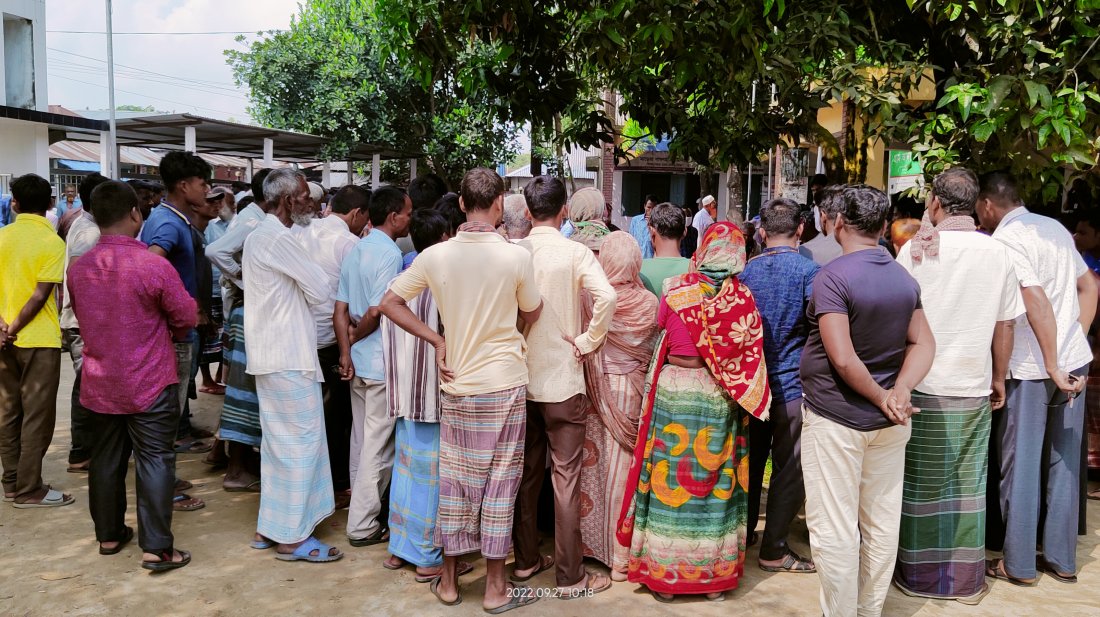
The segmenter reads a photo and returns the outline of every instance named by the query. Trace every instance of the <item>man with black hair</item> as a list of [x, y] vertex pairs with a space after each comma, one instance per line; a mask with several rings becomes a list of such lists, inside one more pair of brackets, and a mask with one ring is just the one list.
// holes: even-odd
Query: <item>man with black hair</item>
[[349, 383], [343, 380], [339, 370], [340, 352], [333, 324], [333, 319], [342, 263], [355, 247], [369, 216], [369, 196], [364, 189], [350, 185], [342, 188], [331, 199], [329, 216], [312, 220], [308, 226], [295, 225], [291, 230], [303, 245], [313, 261], [325, 274], [325, 281], [330, 293], [327, 301], [310, 307], [317, 333], [317, 355], [324, 376], [322, 395], [325, 413], [325, 427], [337, 509], [343, 509], [350, 504], [349, 448], [352, 424], [352, 416]]
[[411, 181], [408, 186], [408, 195], [412, 202], [414, 210], [433, 207], [436, 202], [447, 193], [447, 187], [442, 178], [433, 173], [418, 176]]
[[[531, 326], [527, 334], [528, 353], [527, 422], [524, 455], [524, 471], [517, 500], [513, 536], [515, 554], [514, 579], [525, 580], [555, 564], [557, 588], [566, 593], [600, 592], [612, 585], [607, 575], [585, 572], [580, 530], [580, 479], [585, 437], [586, 387], [582, 361], [602, 344], [614, 313], [616, 294], [593, 253], [585, 245], [566, 239], [559, 230], [563, 219], [568, 216], [566, 187], [558, 178], [538, 175], [523, 190], [533, 224], [530, 234], [519, 244], [532, 252], [535, 280], [544, 302], [545, 317]], [[540, 555], [537, 522], [538, 501], [544, 479], [548, 449], [551, 463], [555, 511], [555, 557]], [[593, 299], [592, 318], [586, 329], [583, 323], [582, 289]]]
[[389, 485], [394, 453], [393, 433], [394, 421], [386, 414], [386, 391], [378, 305], [390, 283], [403, 270], [401, 253], [394, 240], [408, 234], [412, 203], [407, 194], [394, 187], [382, 187], [371, 194], [369, 207], [372, 230], [346, 257], [341, 267], [333, 319], [339, 350], [339, 365], [342, 378], [351, 381], [352, 426], [349, 473], [352, 489], [352, 497], [348, 516], [347, 535], [352, 546], [367, 546], [387, 541], [387, 504], [382, 497]]
[[[999, 492], [1004, 528], [1004, 558], [988, 562], [986, 575], [1026, 585], [1035, 583], [1039, 569], [1064, 582], [1076, 582], [1076, 558], [1085, 404], [1076, 400], [1083, 391], [1092, 355], [1086, 336], [1096, 313], [1097, 285], [1068, 232], [1058, 221], [1028, 211], [1018, 193], [1014, 178], [1004, 171], [982, 175], [976, 208], [981, 225], [1007, 247], [1020, 287], [1028, 319], [1017, 319], [1006, 387], [1005, 410], [994, 419], [992, 452], [999, 460]], [[1037, 543], [1042, 545], [1042, 556], [1036, 557]]]
[[109, 179], [98, 173], [92, 173], [82, 179], [79, 185], [78, 190], [80, 197], [80, 205], [74, 207], [67, 210], [61, 217], [58, 222], [58, 233], [62, 239], [67, 240], [68, 234], [73, 223], [84, 214], [90, 212], [91, 194], [95, 187]]
[[[430, 344], [401, 329], [384, 316], [381, 325], [387, 397], [387, 415], [395, 420], [395, 461], [390, 488], [389, 557], [382, 565], [394, 571], [408, 564], [415, 566], [418, 582], [437, 577], [442, 573], [443, 553], [433, 540], [439, 501], [440, 396], [438, 367]], [[414, 209], [411, 216], [410, 236], [418, 253], [448, 238], [448, 223], [443, 215], [431, 208]], [[408, 304], [415, 316], [437, 332], [441, 329], [437, 306], [430, 290], [425, 290]], [[460, 575], [472, 571], [472, 565], [464, 562], [458, 566]]]
[[843, 205], [842, 195], [844, 187], [839, 185], [824, 187], [815, 194], [816, 207], [818, 212], [822, 233], [800, 246], [798, 250], [804, 256], [812, 260], [820, 266], [824, 266], [841, 255], [843, 251], [835, 236], [835, 229], [836, 219]]
[[[141, 232], [141, 240], [148, 245], [150, 251], [168, 259], [179, 274], [183, 283], [197, 303], [202, 300], [199, 288], [196, 249], [193, 220], [196, 208], [203, 208], [210, 188], [211, 166], [204, 160], [191, 152], [170, 152], [162, 158], [159, 169], [167, 194], [166, 199], [152, 211]], [[181, 453], [204, 453], [211, 447], [198, 441], [193, 437], [188, 404], [188, 388], [198, 352], [198, 335], [193, 330], [182, 340], [176, 340], [176, 347], [180, 384], [180, 425], [177, 437], [177, 451]], [[181, 508], [195, 506], [202, 500], [176, 505]]]
[[642, 253], [643, 260], [652, 258], [654, 255], [654, 248], [651, 238], [648, 221], [653, 207], [658, 204], [658, 200], [656, 196], [650, 194], [645, 196], [645, 201], [643, 207], [643, 213], [635, 216], [630, 219], [629, 232], [635, 239], [639, 243]]
[[98, 244], [69, 267], [73, 309], [83, 325], [86, 340], [81, 401], [90, 411], [93, 438], [89, 483], [89, 503], [101, 556], [117, 554], [133, 539], [134, 530], [124, 525], [127, 462], [133, 452], [137, 482], [138, 538], [143, 554], [142, 567], [157, 572], [183, 567], [190, 562], [190, 553], [175, 548], [171, 528], [176, 456], [173, 446], [179, 415], [179, 378], [173, 364], [175, 352], [169, 341], [173, 332], [181, 336], [196, 326], [196, 304], [171, 265], [135, 239], [143, 223], [138, 198], [133, 189], [121, 182], [105, 181], [92, 192], [94, 210], [101, 235]]
[[[522, 334], [517, 329], [517, 315], [529, 325], [538, 321], [543, 306], [534, 278], [530, 252], [508, 242], [495, 231], [503, 212], [504, 182], [498, 174], [483, 167], [467, 172], [461, 183], [459, 205], [468, 218], [453, 239], [428, 248], [391, 285], [381, 303], [381, 311], [399, 327], [433, 345], [441, 380], [440, 447], [440, 497], [435, 537], [444, 550], [442, 575], [431, 583], [430, 590], [443, 605], [454, 606], [462, 600], [458, 584], [459, 556], [480, 551], [487, 567], [483, 608], [496, 613], [528, 605], [539, 599], [530, 588], [512, 586], [505, 580], [504, 567], [509, 552], [515, 500], [522, 472], [527, 374]], [[429, 327], [410, 310], [407, 303], [429, 288], [439, 308], [443, 334]]]
[[261, 445], [262, 433], [259, 415], [260, 411], [254, 378], [246, 372], [247, 361], [245, 337], [242, 267], [243, 246], [248, 236], [265, 220], [269, 207], [264, 200], [263, 182], [270, 173], [271, 169], [263, 169], [253, 175], [251, 186], [255, 200], [238, 212], [221, 237], [207, 246], [205, 252], [212, 265], [220, 270], [223, 310], [226, 317], [226, 359], [228, 367], [225, 398], [219, 430], [219, 438], [227, 444], [227, 468], [223, 483], [224, 490], [255, 492], [259, 491], [260, 481], [253, 471], [256, 467], [254, 449]]
[[803, 400], [799, 366], [808, 334], [806, 312], [819, 266], [797, 252], [798, 239], [803, 231], [800, 207], [790, 199], [775, 199], [766, 203], [760, 210], [760, 235], [765, 249], [747, 263], [739, 279], [752, 291], [762, 321], [764, 338], [764, 353], [773, 400], [768, 420], [750, 419], [749, 431], [748, 544], [755, 544], [763, 478], [769, 454], [772, 459], [772, 472], [767, 501], [766, 523], [759, 555], [759, 565], [764, 571], [806, 573], [816, 571], [813, 562], [796, 554], [787, 543], [789, 526], [805, 501], [801, 457], [802, 407]]
[[65, 258], [66, 272], [63, 288], [60, 322], [63, 337], [66, 341], [75, 374], [71, 396], [70, 430], [72, 443], [68, 457], [68, 471], [76, 473], [86, 472], [91, 458], [91, 445], [88, 422], [90, 418], [88, 410], [80, 404], [81, 371], [83, 343], [78, 322], [71, 306], [67, 282], [67, 270], [78, 258], [93, 248], [100, 238], [100, 231], [92, 212], [92, 194], [97, 186], [109, 181], [105, 176], [95, 173], [84, 178], [79, 186], [82, 206], [69, 210], [62, 221], [68, 234], [61, 234], [66, 240]]
[[2, 482], [5, 501], [13, 501], [16, 508], [63, 506], [73, 503], [73, 498], [44, 484], [41, 475], [43, 458], [52, 440], [56, 413], [56, 396], [59, 383], [61, 337], [54, 291], [63, 282], [65, 245], [44, 215], [50, 206], [51, 190], [49, 182], [33, 173], [16, 178], [11, 184], [12, 208], [17, 214], [15, 222], [0, 229], [0, 253], [4, 260], [0, 283], [0, 463], [3, 467]]
[[834, 231], [845, 253], [817, 272], [807, 312], [810, 329], [799, 370], [804, 392], [802, 460], [810, 541], [821, 587], [821, 611], [827, 615], [882, 614], [898, 551], [906, 445], [910, 437], [911, 392], [930, 370], [936, 346], [921, 306], [919, 284], [877, 244], [885, 229], [890, 208], [889, 197], [866, 184], [842, 187]]
[[[648, 231], [650, 243], [654, 250], [650, 258], [643, 259], [640, 277], [646, 288], [659, 298], [663, 296], [663, 282], [667, 278], [687, 273], [691, 261], [681, 255], [681, 240], [685, 237], [686, 219], [681, 209], [676, 205], [666, 202], [656, 205], [649, 213]], [[692, 252], [697, 248], [693, 245]]]
[[324, 413], [320, 382], [324, 381], [317, 355], [316, 336], [310, 306], [323, 303], [330, 299], [324, 273], [312, 262], [303, 245], [290, 232], [291, 225], [311, 226], [315, 210], [304, 174], [288, 167], [272, 171], [264, 181], [263, 191], [272, 210], [246, 239], [242, 261], [245, 298], [244, 302], [248, 373], [254, 376], [262, 426], [260, 503], [253, 549], [276, 548], [276, 558], [285, 561], [331, 562], [342, 558], [342, 552], [317, 540], [313, 532], [335, 509], [330, 467], [324, 433]]
[[448, 235], [452, 238], [456, 236], [459, 227], [466, 222], [466, 214], [459, 205], [460, 199], [459, 194], [451, 192], [446, 194], [437, 201], [433, 208], [437, 211], [444, 215], [448, 222], [449, 228]]

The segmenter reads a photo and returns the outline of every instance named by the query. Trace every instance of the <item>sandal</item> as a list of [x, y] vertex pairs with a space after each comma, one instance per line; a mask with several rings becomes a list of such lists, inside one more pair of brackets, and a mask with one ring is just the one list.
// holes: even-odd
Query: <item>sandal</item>
[[[313, 563], [320, 563], [337, 561], [345, 555], [337, 549], [321, 542], [312, 536], [310, 536], [291, 553], [276, 553], [276, 559], [284, 561], [305, 561]], [[332, 554], [333, 549], [338, 552]], [[316, 551], [316, 555], [310, 554]]]
[[198, 391], [202, 393], [214, 395], [225, 395], [225, 387], [220, 385], [214, 385], [212, 386], [205, 386], [201, 387]]
[[261, 485], [260, 480], [257, 479], [244, 485], [230, 485], [223, 481], [223, 489], [227, 492], [242, 492], [261, 493]]
[[515, 566], [513, 569], [513, 573], [509, 577], [510, 580], [514, 582], [525, 582], [537, 575], [555, 566], [555, 561], [553, 556], [547, 555], [540, 556], [539, 566], [531, 573], [525, 576], [517, 576], [515, 573]]
[[[538, 596], [527, 586], [519, 586], [511, 585], [512, 591], [508, 603], [491, 609], [483, 607], [483, 611], [488, 614], [495, 615], [504, 613], [514, 609], [528, 606], [538, 601]], [[520, 589], [527, 590], [524, 594], [520, 592]]]
[[1077, 582], [1077, 577], [1075, 574], [1067, 575], [1062, 574], [1047, 561], [1044, 556], [1039, 556], [1037, 559], [1037, 569], [1051, 576], [1060, 582], [1068, 584], [1073, 584]]
[[766, 572], [809, 573], [816, 573], [816, 567], [813, 562], [800, 556], [792, 551], [788, 550], [787, 554], [784, 556], [782, 564], [778, 566], [769, 566], [759, 562], [760, 569]]
[[266, 550], [271, 548], [277, 545], [277, 543], [269, 539], [261, 537], [263, 539], [258, 540], [254, 538], [250, 543], [250, 548], [258, 550]]
[[1095, 489], [1087, 492], [1087, 499], [1092, 500], [1100, 500], [1100, 489]]
[[349, 544], [353, 547], [361, 547], [370, 546], [383, 543], [389, 541], [389, 529], [386, 527], [380, 527], [376, 532], [363, 538], [349, 538]]
[[174, 447], [175, 454], [200, 454], [209, 452], [212, 448], [212, 444], [206, 444], [196, 440], [192, 439], [181, 442], [183, 443], [176, 443]]
[[432, 579], [429, 588], [430, 592], [436, 597], [439, 602], [446, 606], [458, 606], [462, 601], [461, 593], [458, 593], [455, 600], [449, 601], [444, 600], [441, 596], [438, 589], [441, 579], [437, 577]]
[[[191, 554], [187, 551], [181, 549], [175, 550], [171, 548], [157, 554], [161, 560], [155, 561], [142, 561], [141, 567], [156, 573], [181, 568], [189, 564], [191, 560]], [[181, 558], [178, 562], [173, 559], [177, 552]]]
[[201, 499], [193, 498], [189, 495], [184, 493], [178, 493], [173, 498], [172, 506], [174, 511], [186, 512], [199, 510], [204, 508], [206, 504]]
[[671, 603], [675, 600], [675, 596], [671, 594], [666, 594], [654, 591], [650, 591], [655, 600], [662, 603]]
[[[468, 574], [473, 571], [474, 567], [470, 562], [461, 561], [456, 564], [456, 576], [462, 576]], [[428, 575], [417, 573], [414, 580], [418, 583], [430, 583], [431, 581], [441, 577], [442, 569], [440, 572]], [[387, 567], [388, 567], [385, 562], [382, 564]], [[389, 568], [393, 570], [397, 568]]]
[[196, 439], [206, 439], [211, 438], [215, 436], [213, 432], [205, 429], [197, 428], [193, 428], [190, 432], [191, 438]]
[[89, 473], [90, 464], [90, 460], [81, 463], [69, 464], [65, 470], [69, 473], [75, 473], [80, 474]]
[[1038, 581], [1038, 577], [1032, 580], [1020, 579], [1008, 575], [1004, 567], [1004, 558], [989, 560], [986, 563], [986, 576], [992, 578], [1005, 581], [1017, 586], [1024, 587], [1031, 587], [1036, 585]]
[[68, 506], [76, 501], [72, 496], [64, 494], [52, 488], [48, 488], [46, 495], [40, 500], [36, 502], [13, 502], [12, 507], [19, 509], [25, 509], [55, 507]]
[[134, 537], [134, 528], [125, 525], [122, 537], [116, 541], [116, 546], [112, 548], [104, 548], [102, 542], [99, 543], [99, 554], [106, 556], [118, 554]]
[[569, 600], [581, 597], [589, 597], [607, 590], [612, 586], [612, 582], [609, 577], [605, 577], [607, 583], [597, 587], [592, 587], [593, 579], [602, 575], [595, 572], [588, 572], [586, 575], [585, 587], [578, 589], [568, 589], [559, 587], [557, 591], [561, 592], [559, 597], [564, 600]]
[[195, 486], [189, 481], [177, 478], [174, 487], [174, 493], [180, 493], [184, 491], [192, 489]]

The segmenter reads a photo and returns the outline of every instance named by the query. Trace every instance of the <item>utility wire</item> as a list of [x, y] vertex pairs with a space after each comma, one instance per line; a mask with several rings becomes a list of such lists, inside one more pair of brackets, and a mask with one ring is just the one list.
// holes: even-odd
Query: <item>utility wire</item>
[[[149, 95], [142, 93], [116, 88], [116, 92], [122, 92], [138, 96], [198, 109], [202, 109], [230, 116], [240, 115], [236, 112], [231, 112], [215, 109], [174, 100], [166, 99]], [[73, 82], [92, 86], [101, 87], [107, 89], [106, 85], [74, 79], [61, 75], [55, 75], [55, 77]]]
[[[222, 82], [215, 82], [211, 80], [205, 80], [194, 78], [188, 78], [175, 75], [166, 74], [138, 67], [115, 62], [115, 67], [122, 67], [145, 72], [151, 74], [176, 80], [198, 82], [206, 82], [212, 85], [229, 85]], [[106, 65], [106, 60], [61, 49], [52, 47], [47, 47], [48, 50], [66, 54], [101, 63]]]

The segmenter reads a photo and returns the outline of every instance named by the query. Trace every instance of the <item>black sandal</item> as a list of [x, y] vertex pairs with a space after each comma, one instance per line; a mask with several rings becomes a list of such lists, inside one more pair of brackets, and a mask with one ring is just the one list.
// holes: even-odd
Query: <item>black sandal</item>
[[814, 563], [789, 550], [785, 556], [781, 565], [777, 566], [768, 566], [761, 563], [759, 564], [760, 569], [766, 572], [809, 573], [814, 573], [817, 571]]
[[1077, 576], [1073, 574], [1066, 576], [1057, 571], [1045, 558], [1045, 556], [1041, 556], [1037, 558], [1037, 569], [1051, 576], [1060, 582], [1068, 584], [1072, 584], [1077, 583]]
[[118, 554], [134, 537], [134, 529], [126, 525], [121, 538], [115, 541], [117, 543], [115, 547], [108, 549], [103, 547], [101, 541], [99, 548], [99, 554], [106, 556]]
[[1029, 581], [1024, 579], [1015, 578], [1008, 574], [1004, 567], [1004, 558], [999, 559], [989, 560], [986, 563], [986, 576], [992, 578], [1005, 581], [1017, 586], [1024, 587], [1030, 587], [1035, 586], [1038, 582], [1038, 578]]
[[[191, 554], [187, 551], [180, 549], [169, 548], [156, 554], [160, 557], [160, 561], [149, 561], [143, 560], [141, 564], [142, 568], [149, 570], [155, 573], [163, 572], [184, 567], [190, 563], [191, 559]], [[181, 561], [173, 561], [173, 557], [177, 551], [181, 557]]]

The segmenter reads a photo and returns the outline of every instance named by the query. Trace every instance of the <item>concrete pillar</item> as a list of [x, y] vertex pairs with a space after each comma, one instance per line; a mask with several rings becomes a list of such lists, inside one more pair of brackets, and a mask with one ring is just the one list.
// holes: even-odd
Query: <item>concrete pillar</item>
[[718, 187], [716, 198], [718, 206], [717, 213], [720, 221], [729, 220], [728, 214], [729, 194], [729, 189], [727, 185], [728, 181], [728, 173], [724, 171], [719, 174]]
[[321, 183], [326, 189], [331, 187], [331, 165], [329, 161], [324, 161], [322, 164], [322, 179]]
[[372, 157], [371, 184], [371, 191], [378, 189], [381, 185], [380, 175], [381, 169], [381, 159], [380, 154], [374, 154]]
[[186, 126], [184, 134], [184, 147], [185, 151], [194, 153], [196, 150], [196, 130], [194, 126]]
[[409, 159], [410, 167], [410, 182], [417, 177], [418, 173], [417, 172], [417, 160], [418, 159], [414, 158]]
[[265, 166], [270, 167], [273, 163], [273, 140], [270, 138], [264, 138], [263, 143], [263, 162]]
[[253, 177], [254, 169], [254, 163], [253, 159], [249, 158], [247, 160], [247, 165], [245, 171], [245, 182], [251, 183]]

